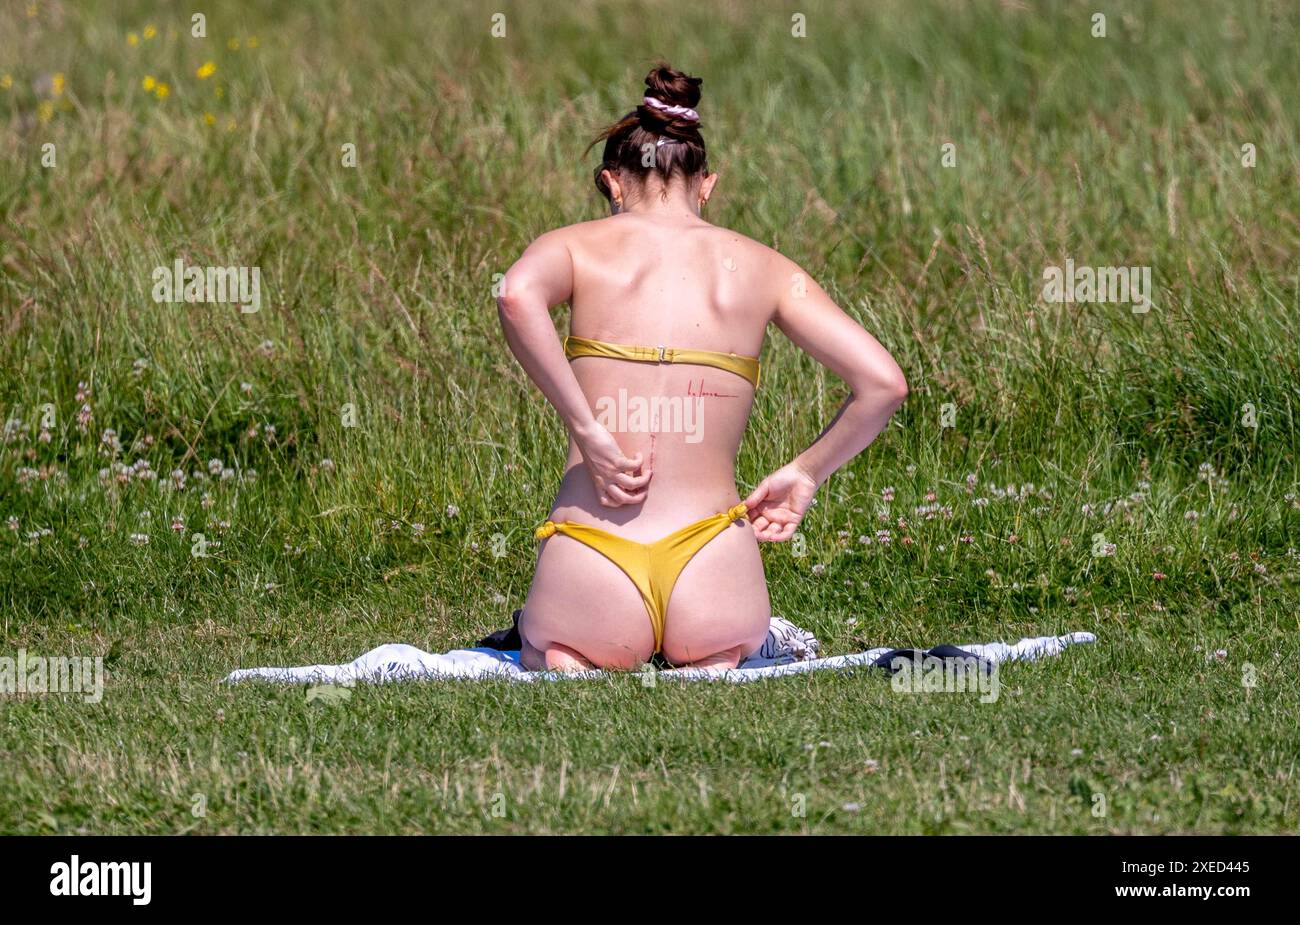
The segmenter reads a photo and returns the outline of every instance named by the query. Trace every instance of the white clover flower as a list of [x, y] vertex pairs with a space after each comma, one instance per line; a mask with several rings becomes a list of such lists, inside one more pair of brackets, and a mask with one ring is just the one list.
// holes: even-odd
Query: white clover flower
[[208, 461], [207, 467], [210, 474], [214, 476], [220, 476], [224, 468], [223, 462], [217, 458], [213, 458]]
[[130, 540], [134, 545], [139, 546], [149, 545], [150, 539], [149, 534], [139, 533], [134, 533], [130, 535]]
[[119, 437], [113, 428], [106, 428], [101, 435], [101, 444], [111, 456], [115, 456], [120, 453], [122, 448]]

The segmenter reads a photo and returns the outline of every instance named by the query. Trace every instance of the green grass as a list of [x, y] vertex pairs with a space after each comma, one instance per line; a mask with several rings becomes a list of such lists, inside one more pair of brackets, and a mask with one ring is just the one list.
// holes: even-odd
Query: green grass
[[[0, 617], [0, 654], [105, 655], [110, 679], [102, 704], [52, 697], [0, 697], [0, 832], [598, 831], [603, 832], [1271, 832], [1300, 830], [1296, 792], [1300, 489], [1297, 436], [1300, 216], [1295, 8], [1291, 3], [1110, 3], [1106, 39], [1090, 36], [1092, 8], [1082, 3], [804, 3], [808, 38], [790, 37], [790, 8], [776, 4], [208, 3], [206, 41], [190, 39], [187, 6], [8, 4], [0, 19], [0, 361], [0, 523]], [[1005, 667], [1000, 700], [895, 694], [883, 676], [802, 677], [742, 686], [643, 686], [637, 676], [551, 685], [437, 683], [356, 688], [343, 703], [308, 702], [303, 689], [217, 685], [232, 667], [345, 661], [386, 640], [443, 651], [505, 624], [532, 577], [532, 532], [557, 488], [565, 448], [557, 420], [508, 355], [497, 328], [491, 285], [535, 234], [600, 214], [583, 150], [598, 126], [627, 110], [656, 55], [705, 78], [702, 115], [720, 185], [708, 217], [778, 247], [805, 267], [899, 357], [913, 394], [879, 442], [824, 487], [797, 544], [764, 549], [774, 608], [816, 632], [827, 652], [1092, 630], [1100, 641], [1045, 663]], [[844, 388], [774, 332], [737, 478], [748, 486], [804, 448], [835, 410]], [[262, 267], [263, 310], [155, 304], [150, 272], [174, 261]], [[1042, 269], [1070, 258], [1087, 265], [1151, 265], [1156, 307], [1042, 302]], [[141, 458], [159, 478], [116, 477]], [[212, 458], [238, 475], [200, 482]], [[221, 544], [192, 557], [193, 532]], [[358, 167], [341, 166], [343, 144], [356, 144]], [[505, 38], [489, 34], [496, 11], [507, 14]]]

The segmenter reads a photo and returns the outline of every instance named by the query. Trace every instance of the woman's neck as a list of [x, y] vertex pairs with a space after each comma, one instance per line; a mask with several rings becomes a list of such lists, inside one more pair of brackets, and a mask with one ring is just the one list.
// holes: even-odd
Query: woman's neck
[[621, 212], [658, 218], [674, 218], [697, 219], [701, 218], [698, 202], [688, 194], [671, 194], [665, 198], [659, 191], [648, 191], [644, 194], [626, 203]]

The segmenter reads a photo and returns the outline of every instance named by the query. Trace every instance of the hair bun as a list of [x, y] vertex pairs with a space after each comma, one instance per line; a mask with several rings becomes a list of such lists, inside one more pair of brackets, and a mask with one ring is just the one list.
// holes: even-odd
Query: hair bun
[[685, 107], [693, 109], [697, 107], [700, 100], [702, 79], [688, 75], [663, 62], [650, 71], [645, 79], [646, 95], [655, 98], [668, 105]]

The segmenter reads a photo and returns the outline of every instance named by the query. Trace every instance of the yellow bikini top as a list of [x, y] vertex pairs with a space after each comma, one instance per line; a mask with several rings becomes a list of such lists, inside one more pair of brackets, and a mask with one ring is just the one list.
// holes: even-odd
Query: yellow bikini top
[[758, 358], [711, 351], [677, 348], [623, 345], [572, 336], [567, 336], [564, 342], [564, 350], [567, 358], [584, 357], [601, 357], [652, 363], [679, 363], [712, 367], [735, 373], [748, 380], [757, 388], [760, 380], [760, 362]]

